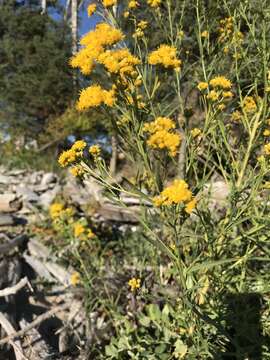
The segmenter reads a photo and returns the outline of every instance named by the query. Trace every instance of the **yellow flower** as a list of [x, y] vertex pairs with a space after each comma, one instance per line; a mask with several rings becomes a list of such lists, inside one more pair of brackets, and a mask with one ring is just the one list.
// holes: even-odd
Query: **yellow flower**
[[231, 82], [226, 77], [222, 76], [218, 76], [210, 80], [210, 85], [213, 87], [219, 87], [223, 89], [230, 89], [232, 86]]
[[136, 291], [135, 290], [140, 288], [141, 286], [141, 279], [133, 278], [128, 281], [128, 285], [129, 285], [132, 292]]
[[53, 219], [55, 219], [59, 217], [64, 209], [64, 205], [60, 203], [53, 203], [50, 207], [49, 213], [50, 211], [50, 217]]
[[123, 18], [128, 18], [130, 13], [128, 12], [130, 11], [125, 11], [123, 15], [125, 17]]
[[155, 149], [167, 149], [171, 156], [175, 156], [181, 141], [181, 138], [179, 134], [172, 132], [175, 128], [175, 123], [171, 119], [164, 117], [159, 117], [154, 121], [144, 125], [143, 131], [150, 133], [151, 135], [147, 142], [149, 146]]
[[223, 103], [222, 103], [217, 106], [218, 110], [223, 111], [226, 107], [227, 106]]
[[69, 150], [62, 152], [58, 159], [59, 164], [63, 167], [64, 167], [73, 163], [78, 159], [78, 154], [73, 149], [69, 149]]
[[223, 97], [226, 98], [232, 98], [233, 97], [233, 93], [230, 91], [224, 91], [222, 94]]
[[249, 113], [253, 113], [257, 110], [257, 106], [256, 103], [253, 98], [252, 96], [248, 96], [244, 99], [243, 104], [243, 108], [245, 112], [251, 114]]
[[270, 143], [269, 143], [265, 145], [264, 146], [264, 152], [266, 155], [270, 155]]
[[87, 9], [88, 17], [91, 17], [96, 10], [96, 6], [97, 8], [96, 4], [90, 4]]
[[101, 149], [99, 145], [93, 145], [89, 148], [89, 152], [92, 156], [97, 157], [100, 155], [101, 151]]
[[[192, 194], [190, 190], [188, 189], [188, 185], [184, 180], [180, 180], [176, 179], [178, 180], [174, 180], [173, 184], [164, 189], [159, 196], [154, 197], [153, 200], [154, 205], [158, 207], [159, 206], [163, 205], [167, 206], [180, 204], [185, 202], [186, 206], [192, 201]], [[188, 210], [192, 208], [193, 209], [196, 203], [193, 203], [189, 205]]]
[[103, 0], [103, 2], [102, 2], [104, 7], [109, 7], [117, 4], [117, 0]]
[[197, 87], [199, 90], [200, 91], [202, 91], [208, 88], [208, 83], [206, 82], [200, 82]]
[[76, 152], [82, 153], [86, 146], [87, 145], [85, 141], [81, 140], [76, 141], [72, 146], [71, 149], [72, 150]]
[[147, 3], [149, 5], [154, 8], [159, 7], [161, 3], [161, 0], [148, 0]]
[[78, 223], [75, 223], [73, 227], [74, 229], [74, 236], [77, 238], [81, 236], [81, 235], [85, 233], [86, 229], [85, 228], [81, 223], [77, 222]]
[[190, 131], [193, 138], [195, 138], [201, 135], [202, 131], [198, 128], [194, 128]]
[[158, 131], [152, 135], [150, 137], [147, 142], [147, 144], [155, 149], [157, 148], [162, 149], [168, 149], [171, 156], [175, 156], [177, 154], [177, 150], [179, 147], [181, 140], [180, 136], [179, 134], [171, 133], [165, 130], [162, 130]]
[[189, 202], [186, 204], [185, 210], [188, 214], [192, 214], [191, 213], [194, 209], [196, 207], [197, 201], [195, 197], [194, 199], [193, 199]]
[[270, 136], [270, 130], [269, 129], [265, 129], [263, 133], [263, 136], [268, 137]]
[[81, 111], [92, 107], [96, 107], [101, 105], [104, 104], [110, 107], [112, 107], [116, 101], [114, 88], [108, 91], [104, 89], [102, 89], [100, 85], [93, 85], [83, 90], [82, 89], [77, 105], [77, 109]]
[[207, 96], [208, 99], [212, 101], [217, 101], [218, 99], [218, 94], [215, 90], [211, 90]]
[[177, 70], [177, 71], [180, 70], [181, 60], [177, 58], [177, 53], [176, 55], [177, 50], [176, 48], [168, 45], [167, 45], [162, 44], [158, 49], [149, 54], [148, 60], [149, 64], [154, 65], [162, 65], [166, 68], [173, 68]]
[[152, 134], [156, 132], [161, 130], [165, 130], [169, 131], [170, 130], [175, 129], [175, 123], [170, 118], [162, 117], [158, 117], [153, 121], [144, 125], [143, 130], [143, 131], [148, 132]]
[[135, 70], [135, 66], [139, 64], [140, 64], [140, 60], [136, 57], [130, 53], [130, 51], [126, 48], [124, 49], [112, 50], [108, 50], [103, 53], [99, 56], [98, 61], [99, 62], [104, 65], [107, 70], [109, 73], [120, 74], [120, 76], [125, 76], [127, 75], [131, 76]]
[[70, 173], [75, 177], [78, 177], [83, 175], [84, 173], [84, 169], [80, 166], [76, 165], [78, 166], [74, 166], [70, 169]]
[[94, 232], [90, 229], [88, 229], [87, 234], [87, 238], [90, 239], [94, 238], [95, 236]]
[[138, 7], [139, 5], [140, 4], [136, 1], [134, 0], [130, 0], [132, 1], [129, 1], [128, 6], [128, 8], [133, 9]]
[[80, 282], [80, 274], [78, 272], [74, 272], [71, 276], [70, 281], [71, 285], [75, 286], [79, 284]]
[[146, 21], [142, 21], [144, 20], [140, 21], [138, 24], [138, 27], [142, 29], [143, 30], [147, 28], [148, 24], [148, 22]]
[[242, 115], [240, 111], [237, 110], [235, 111], [231, 114], [231, 120], [235, 122], [239, 122], [239, 120], [241, 120]]
[[80, 68], [81, 72], [85, 75], [89, 75], [91, 73], [100, 54], [104, 52], [106, 46], [113, 45], [122, 40], [124, 36], [122, 32], [106, 23], [101, 23], [96, 26], [95, 30], [91, 31], [84, 35], [80, 41], [82, 47], [77, 54], [76, 54], [71, 58], [70, 63], [73, 68]]
[[209, 32], [205, 30], [205, 31], [202, 32], [201, 35], [202, 38], [207, 38], [209, 36]]

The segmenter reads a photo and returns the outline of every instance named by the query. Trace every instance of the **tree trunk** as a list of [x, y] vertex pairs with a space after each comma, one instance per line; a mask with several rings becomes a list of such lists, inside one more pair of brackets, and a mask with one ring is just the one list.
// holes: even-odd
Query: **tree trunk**
[[78, 1], [76, 0], [72, 0], [71, 3], [71, 22], [72, 40], [72, 53], [73, 55], [76, 54], [77, 50], [78, 30]]
[[47, 0], [41, 0], [41, 10], [42, 8], [41, 14], [45, 14], [46, 12], [47, 4]]
[[111, 176], [115, 176], [117, 163], [118, 152], [117, 147], [118, 143], [116, 135], [112, 135], [111, 140], [112, 153], [110, 161], [110, 172]]

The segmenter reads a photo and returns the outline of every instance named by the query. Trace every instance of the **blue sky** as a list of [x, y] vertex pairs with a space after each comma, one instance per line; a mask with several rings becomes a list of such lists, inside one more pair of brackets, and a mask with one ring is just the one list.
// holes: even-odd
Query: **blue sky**
[[91, 16], [91, 18], [88, 18], [87, 13], [86, 7], [82, 8], [79, 15], [80, 17], [80, 28], [79, 32], [81, 36], [82, 35], [89, 31], [91, 28], [95, 27], [96, 23], [99, 21], [99, 17], [95, 15]]

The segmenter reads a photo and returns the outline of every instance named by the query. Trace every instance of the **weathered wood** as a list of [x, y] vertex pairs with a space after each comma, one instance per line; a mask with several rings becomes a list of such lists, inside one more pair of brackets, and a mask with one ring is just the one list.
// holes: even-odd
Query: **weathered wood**
[[[24, 338], [23, 344], [24, 352], [28, 360], [49, 359], [51, 351], [45, 340], [42, 337], [38, 330], [34, 328], [31, 328], [27, 333]], [[20, 326], [22, 330], [26, 328], [31, 323], [27, 322], [24, 318], [19, 323]]]
[[[26, 360], [28, 359], [24, 356], [21, 344], [19, 340], [12, 341], [14, 340], [11, 338], [6, 342], [9, 342], [12, 346], [14, 350], [15, 355], [17, 360]], [[0, 324], [8, 335], [7, 337], [16, 332], [13, 326], [12, 325], [4, 315], [4, 314], [0, 312]]]
[[15, 212], [21, 209], [22, 205], [22, 201], [20, 197], [19, 198], [17, 194], [10, 193], [6, 193], [4, 194], [0, 194], [0, 212], [6, 213], [10, 213]]
[[12, 340], [17, 339], [24, 335], [25, 334], [30, 330], [36, 327], [42, 322], [49, 318], [53, 316], [57, 313], [68, 309], [72, 307], [72, 305], [70, 302], [55, 307], [50, 310], [47, 312], [40, 315], [23, 329], [19, 331], [15, 332], [13, 332], [4, 338], [0, 340], [0, 345], [3, 345], [7, 343]]
[[17, 246], [22, 245], [24, 241], [26, 241], [28, 237], [27, 236], [23, 234], [24, 235], [20, 235], [11, 240], [9, 241], [11, 242], [5, 242], [5, 243], [0, 245], [0, 254], [2, 255], [7, 253], [11, 250]]
[[25, 277], [22, 279], [15, 285], [14, 286], [3, 289], [0, 290], [0, 297], [3, 297], [16, 294], [16, 293], [26, 285], [28, 284], [28, 280], [27, 277]]
[[12, 226], [16, 225], [16, 220], [13, 215], [7, 214], [0, 214], [0, 226]]

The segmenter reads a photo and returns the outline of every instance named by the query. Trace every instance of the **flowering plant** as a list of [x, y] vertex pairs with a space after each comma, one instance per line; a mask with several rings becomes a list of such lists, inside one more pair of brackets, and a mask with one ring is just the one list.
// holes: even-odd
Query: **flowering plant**
[[[116, 10], [117, 1], [104, 0], [97, 7], [89, 6], [89, 15], [100, 8], [105, 19], [81, 39], [82, 48], [71, 60], [71, 65], [89, 77], [97, 66], [107, 75], [108, 85], [105, 89], [99, 84], [92, 84], [80, 93], [76, 108], [83, 110], [99, 106], [107, 115], [117, 137], [119, 148], [134, 168], [134, 180], [115, 181], [102, 154], [102, 149], [96, 145], [89, 148], [90, 160], [83, 155], [87, 145], [82, 142], [75, 143], [71, 149], [60, 155], [59, 161], [62, 166], [71, 166], [74, 175], [94, 178], [118, 204], [125, 207], [123, 194], [138, 198], [140, 205], [139, 221], [146, 237], [173, 265], [179, 288], [180, 307], [184, 315], [183, 326], [187, 328], [183, 336], [185, 355], [195, 356], [199, 351], [209, 331], [218, 335], [221, 349], [225, 349], [230, 336], [219, 320], [215, 311], [220, 305], [223, 294], [256, 289], [256, 279], [249, 275], [257, 269], [262, 275], [267, 268], [265, 233], [269, 229], [268, 210], [269, 195], [265, 190], [269, 177], [269, 91], [270, 87], [269, 66], [269, 52], [266, 47], [266, 29], [259, 37], [254, 32], [254, 23], [251, 19], [252, 7], [245, 3], [238, 10], [231, 5], [226, 8], [229, 15], [233, 10], [235, 15], [221, 19], [210, 28], [207, 24], [204, 5], [197, 0], [192, 8], [196, 25], [194, 29], [185, 31], [184, 13], [190, 11], [182, 1], [174, 3], [170, 0], [148, 0], [146, 6], [151, 22], [162, 29], [164, 38], [158, 46], [152, 46], [148, 31], [148, 20], [140, 11], [141, 1], [131, 1]], [[129, 38], [119, 26], [123, 18], [128, 20], [133, 32]], [[252, 61], [240, 62], [244, 58], [255, 58], [261, 65], [261, 72], [252, 72]], [[187, 96], [191, 91], [194, 95], [193, 108], [186, 106]], [[189, 35], [196, 41], [193, 50], [187, 47]], [[244, 33], [239, 30], [243, 21], [247, 27]], [[217, 185], [221, 186], [219, 197], [215, 192]], [[249, 80], [244, 74], [249, 70]], [[212, 346], [209, 341], [209, 355]], [[168, 18], [168, 28], [164, 26]]]

